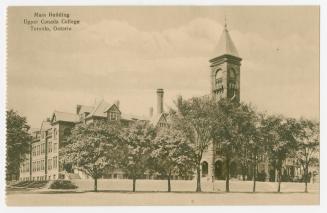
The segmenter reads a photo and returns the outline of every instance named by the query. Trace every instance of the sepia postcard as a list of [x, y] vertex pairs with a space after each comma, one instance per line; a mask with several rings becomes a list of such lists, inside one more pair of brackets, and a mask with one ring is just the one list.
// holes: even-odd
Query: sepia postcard
[[7, 11], [7, 82], [5, 176], [6, 204], [10, 206], [86, 206], [141, 205], [320, 205], [320, 199], [320, 36], [320, 6], [227, 6], [207, 5], [203, 6], [8, 6]]

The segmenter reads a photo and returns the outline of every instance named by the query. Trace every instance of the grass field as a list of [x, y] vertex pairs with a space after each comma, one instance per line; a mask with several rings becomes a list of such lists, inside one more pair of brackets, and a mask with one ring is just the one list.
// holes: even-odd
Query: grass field
[[[111, 179], [102, 179], [98, 181], [98, 190], [127, 191], [132, 191], [132, 180], [128, 180], [118, 179], [115, 180]], [[167, 191], [167, 180], [136, 180], [136, 191], [152, 191], [163, 192]], [[172, 191], [179, 192], [195, 192], [196, 184], [195, 180], [172, 180], [171, 183]], [[202, 192], [225, 192], [225, 181], [221, 180], [218, 180], [213, 183], [210, 181], [201, 181]], [[253, 181], [246, 181], [230, 180], [230, 192], [252, 192]], [[274, 182], [256, 182], [256, 192], [276, 192], [278, 184]], [[281, 192], [304, 192], [304, 183], [289, 183], [281, 183]], [[73, 182], [79, 187], [78, 190], [81, 191], [88, 191], [93, 190], [93, 180], [74, 180]], [[310, 192], [315, 192], [319, 191], [319, 184], [308, 184], [308, 188]]]
[[78, 206], [110, 205], [319, 205], [319, 184], [309, 184], [309, 193], [304, 193], [304, 183], [282, 183], [282, 193], [276, 193], [277, 187], [277, 183], [263, 182], [257, 182], [257, 193], [252, 193], [252, 181], [231, 181], [230, 187], [231, 193], [224, 193], [225, 185], [225, 181], [215, 181], [214, 185], [210, 182], [202, 182], [203, 193], [195, 193], [195, 181], [172, 180], [172, 193], [167, 193], [167, 181], [159, 180], [138, 180], [136, 187], [137, 193], [130, 192], [132, 188], [132, 180], [99, 180], [98, 185], [99, 192], [90, 192], [93, 188], [93, 180], [76, 180], [74, 183], [80, 187], [75, 191], [58, 191], [46, 189], [38, 190], [8, 190], [7, 193], [6, 201], [9, 206]]

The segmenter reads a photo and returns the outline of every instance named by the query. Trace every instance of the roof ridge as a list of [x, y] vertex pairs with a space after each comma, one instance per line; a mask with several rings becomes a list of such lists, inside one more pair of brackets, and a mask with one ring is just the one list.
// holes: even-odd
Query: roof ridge
[[96, 105], [95, 104], [93, 111], [89, 114], [92, 115], [93, 115], [99, 107], [100, 105], [104, 100], [102, 98], [99, 103]]
[[74, 114], [76, 113], [66, 112], [62, 111], [54, 110], [54, 112], [65, 113], [70, 114]]

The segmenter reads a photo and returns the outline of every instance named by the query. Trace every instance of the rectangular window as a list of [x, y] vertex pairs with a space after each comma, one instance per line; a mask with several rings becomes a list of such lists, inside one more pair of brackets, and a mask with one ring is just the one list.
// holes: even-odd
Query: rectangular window
[[53, 157], [53, 168], [57, 168], [57, 156], [55, 157]]
[[110, 120], [118, 120], [118, 113], [116, 112], [110, 112], [109, 116], [110, 114]]
[[48, 153], [52, 152], [52, 142], [48, 142]]
[[36, 149], [34, 144], [32, 147], [32, 156], [35, 156], [36, 150], [34, 149]]
[[49, 158], [48, 161], [48, 169], [51, 170], [52, 168], [52, 159]]
[[42, 160], [41, 161], [41, 170], [44, 170], [44, 162], [46, 161]]
[[57, 129], [55, 127], [53, 131], [54, 139], [57, 139]]
[[55, 143], [53, 145], [53, 152], [56, 153], [57, 153], [57, 145], [59, 144]]

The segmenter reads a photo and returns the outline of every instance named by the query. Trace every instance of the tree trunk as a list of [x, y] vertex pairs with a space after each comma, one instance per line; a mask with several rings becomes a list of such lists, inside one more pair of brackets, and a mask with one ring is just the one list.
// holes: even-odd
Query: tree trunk
[[200, 163], [197, 167], [197, 181], [196, 192], [201, 192], [201, 172]]
[[242, 165], [242, 180], [244, 181], [247, 179], [245, 179], [247, 168], [245, 165]]
[[307, 194], [308, 190], [307, 186], [308, 178], [308, 168], [307, 165], [305, 169], [304, 167], [304, 177], [305, 181], [304, 179], [305, 183], [305, 191]]
[[168, 192], [171, 192], [171, 175], [169, 172], [168, 177]]
[[230, 171], [229, 158], [228, 156], [226, 159], [226, 190], [224, 191], [229, 192], [230, 191], [229, 188], [229, 179], [230, 173], [229, 175]]
[[253, 168], [253, 192], [257, 191], [256, 190], [256, 163], [254, 163]]
[[279, 168], [278, 171], [278, 188], [277, 192], [280, 192], [281, 190], [281, 168]]
[[136, 190], [136, 178], [133, 178], [133, 192], [137, 191]]
[[98, 191], [97, 188], [97, 180], [99, 179], [95, 178], [94, 179], [94, 191], [97, 192]]

